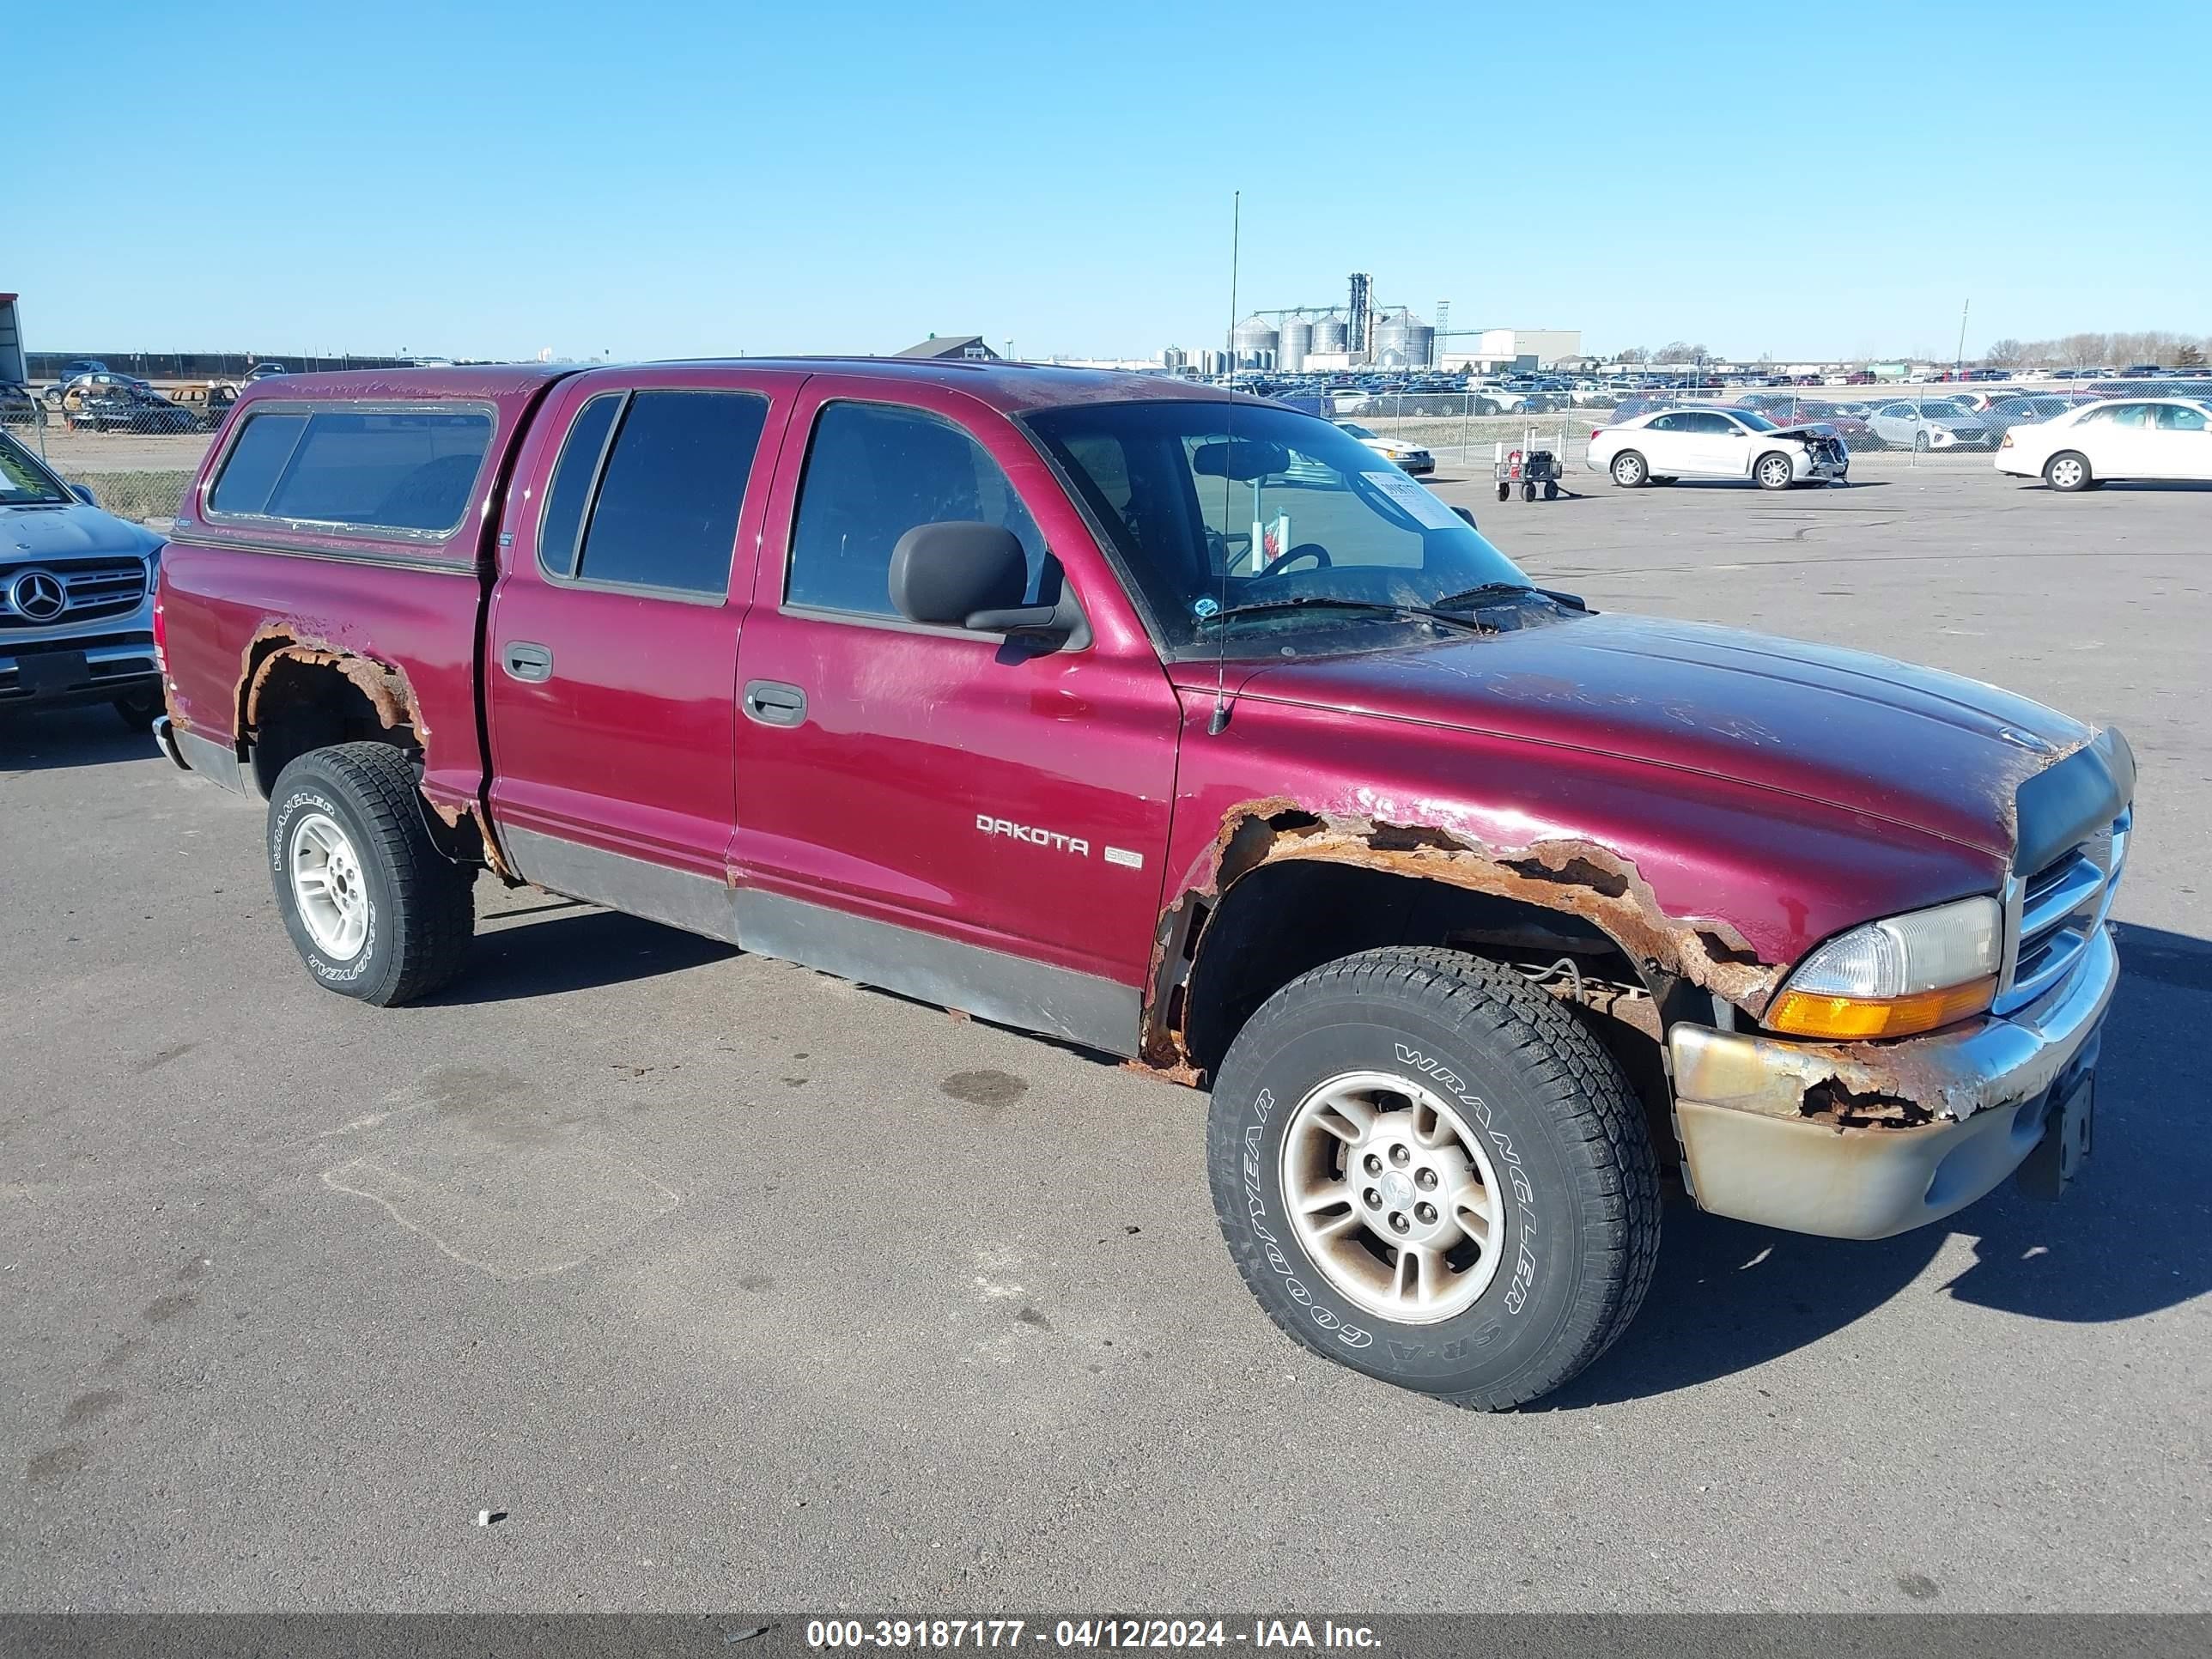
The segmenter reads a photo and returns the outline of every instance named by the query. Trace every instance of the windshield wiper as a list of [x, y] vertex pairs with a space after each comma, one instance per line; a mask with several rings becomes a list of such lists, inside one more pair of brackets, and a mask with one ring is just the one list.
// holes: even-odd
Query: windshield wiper
[[1278, 600], [1259, 601], [1232, 605], [1197, 619], [1200, 626], [1224, 622], [1232, 617], [1268, 612], [1310, 608], [1340, 609], [1372, 615], [1426, 620], [1473, 633], [1491, 633], [1498, 630], [1471, 617], [1431, 608], [1375, 601], [1316, 596], [1304, 596]]
[[1483, 583], [1474, 587], [1440, 598], [1433, 603], [1439, 607], [1478, 605], [1485, 600], [1534, 596], [1574, 610], [1585, 611], [1589, 608], [1578, 596], [1522, 583], [1499, 580]]

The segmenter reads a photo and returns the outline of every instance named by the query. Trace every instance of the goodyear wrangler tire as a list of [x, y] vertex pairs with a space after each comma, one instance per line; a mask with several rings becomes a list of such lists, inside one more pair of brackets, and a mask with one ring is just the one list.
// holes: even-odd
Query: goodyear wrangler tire
[[409, 757], [389, 744], [358, 741], [309, 751], [285, 766], [270, 796], [267, 840], [273, 884], [288, 932], [311, 973], [326, 989], [383, 1006], [422, 997], [448, 982], [459, 972], [473, 929], [473, 866], [455, 863], [432, 841]]
[[1346, 957], [1305, 974], [1269, 999], [1232, 1043], [1212, 1092], [1208, 1152], [1212, 1195], [1224, 1238], [1248, 1285], [1274, 1322], [1314, 1352], [1383, 1380], [1482, 1409], [1507, 1409], [1550, 1393], [1595, 1360], [1626, 1328], [1647, 1291], [1656, 1255], [1661, 1213], [1656, 1164], [1639, 1100], [1612, 1058], [1557, 1000], [1510, 969], [1449, 949], [1389, 948]]

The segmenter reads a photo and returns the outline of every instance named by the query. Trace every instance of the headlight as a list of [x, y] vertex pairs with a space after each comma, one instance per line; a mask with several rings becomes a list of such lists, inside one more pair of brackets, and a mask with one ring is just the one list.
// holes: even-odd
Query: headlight
[[1933, 1030], [1986, 1010], [1994, 996], [2002, 956], [2002, 913], [1996, 898], [1981, 896], [1856, 927], [1822, 944], [1799, 963], [1764, 1020], [1772, 1030], [1838, 1040], [1895, 1037]]

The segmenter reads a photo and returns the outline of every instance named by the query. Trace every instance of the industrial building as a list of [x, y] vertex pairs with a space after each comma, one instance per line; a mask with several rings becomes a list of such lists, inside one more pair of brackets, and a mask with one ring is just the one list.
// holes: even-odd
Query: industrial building
[[[1170, 372], [1223, 373], [1232, 365], [1237, 371], [1323, 374], [1368, 368], [1490, 372], [1550, 368], [1581, 357], [1580, 331], [1498, 328], [1455, 330], [1449, 327], [1449, 301], [1437, 301], [1433, 325], [1406, 306], [1377, 303], [1371, 274], [1355, 271], [1348, 279], [1346, 303], [1258, 310], [1233, 325], [1227, 351], [1190, 355], [1171, 347], [1161, 357]], [[1474, 349], [1455, 349], [1454, 342], [1469, 340]]]

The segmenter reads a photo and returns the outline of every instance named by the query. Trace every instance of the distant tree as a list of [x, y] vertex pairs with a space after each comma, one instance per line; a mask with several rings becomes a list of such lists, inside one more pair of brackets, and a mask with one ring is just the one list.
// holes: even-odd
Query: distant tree
[[1649, 349], [1639, 347], [1627, 347], [1616, 354], [1616, 361], [1625, 363], [1644, 363], [1651, 361], [1651, 354]]
[[2195, 343], [2183, 344], [2174, 352], [2172, 367], [2182, 370], [2196, 371], [2205, 368], [2205, 353]]
[[1984, 361], [1988, 366], [2004, 368], [2015, 368], [2027, 361], [2027, 350], [2021, 341], [2008, 337], [1992, 342], [1989, 347]]
[[1657, 361], [1667, 363], [1687, 362], [1691, 360], [1693, 349], [1687, 342], [1677, 340], [1669, 343], [1659, 349], [1656, 354]]
[[2059, 353], [2069, 365], [2076, 367], [2098, 365], [2106, 361], [2111, 355], [2109, 337], [2102, 333], [2084, 332], [2069, 335], [2058, 343]]

